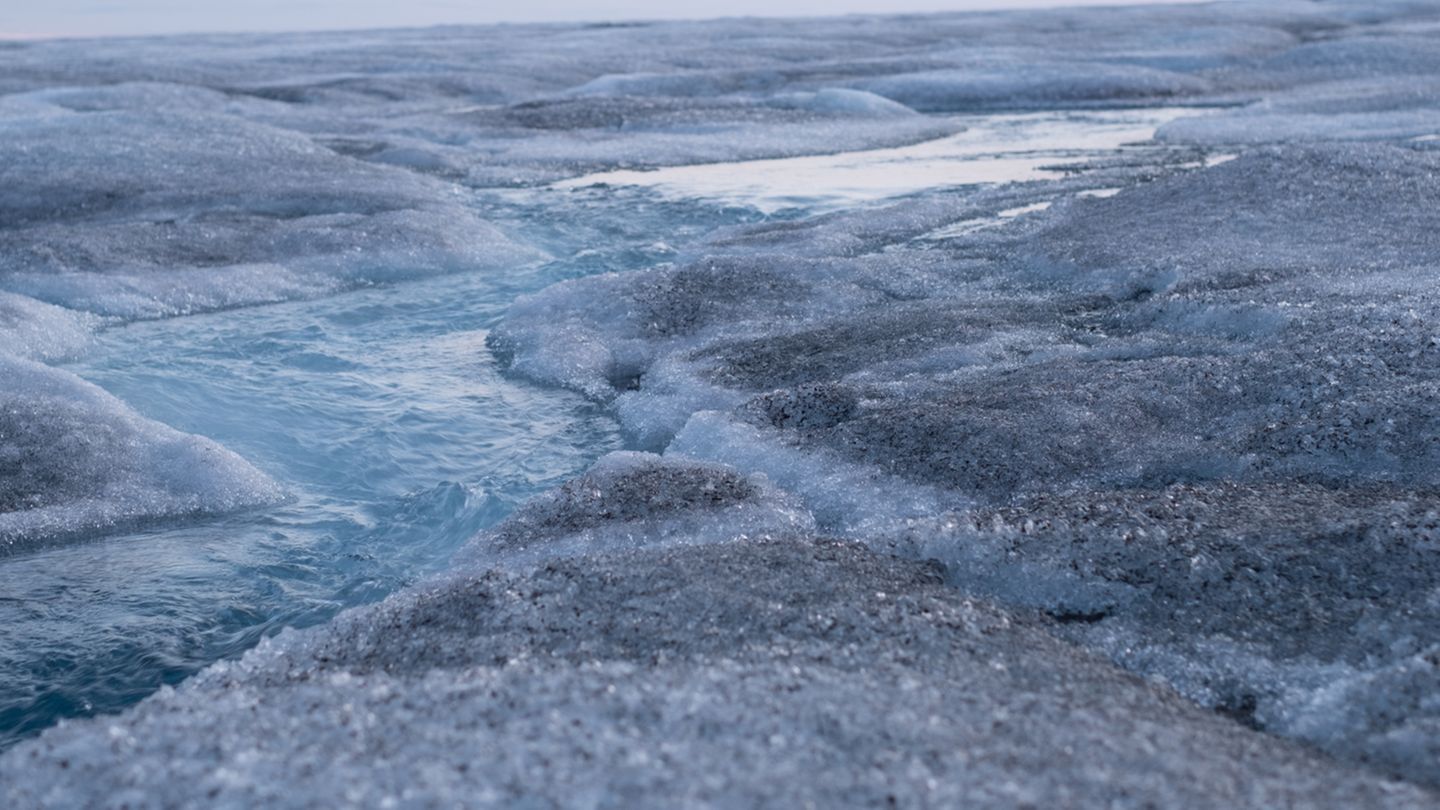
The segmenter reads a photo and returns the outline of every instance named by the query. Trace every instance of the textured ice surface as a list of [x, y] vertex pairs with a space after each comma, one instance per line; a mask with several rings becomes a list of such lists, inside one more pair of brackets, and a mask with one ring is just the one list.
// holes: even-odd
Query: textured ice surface
[[[612, 410], [641, 454], [614, 455], [473, 541], [451, 574], [216, 668], [120, 717], [68, 724], [0, 758], [8, 804], [512, 804], [519, 800], [798, 804], [1433, 805], [1440, 737], [1437, 361], [1437, 31], [1434, 2], [1263, 2], [976, 15], [498, 28], [22, 44], [0, 49], [0, 330], [13, 450], [0, 495], [26, 539], [45, 535], [52, 509], [65, 529], [245, 505], [273, 486], [217, 447], [158, 428], [65, 372], [37, 365], [81, 350], [92, 314], [134, 319], [225, 309], [443, 273], [496, 273], [496, 290], [534, 290], [510, 274], [561, 282], [515, 302], [502, 322], [476, 315], [466, 339], [532, 380], [571, 387]], [[357, 453], [316, 454], [341, 480], [414, 476], [415, 458], [463, 459], [450, 432], [404, 445], [428, 424], [424, 393]], [[1059, 135], [1160, 105], [1197, 107], [1144, 144], [1077, 143]], [[228, 352], [346, 376], [364, 363], [339, 351], [266, 353], [289, 328]], [[964, 152], [1014, 120], [1054, 122], [1060, 143]], [[852, 150], [887, 151], [893, 182], [844, 187]], [[935, 151], [959, 146], [956, 161], [1015, 160], [986, 176], [929, 175]], [[823, 180], [797, 189], [733, 179], [759, 161]], [[375, 411], [388, 415], [396, 397], [438, 387], [388, 377]], [[390, 339], [434, 363], [430, 331]], [[465, 499], [443, 484], [414, 505]], [[357, 554], [392, 540], [383, 520]], [[815, 535], [842, 535], [872, 548], [814, 542]], [[400, 295], [415, 318], [441, 316]]]
[[278, 485], [245, 461], [211, 441], [176, 431], [140, 416], [114, 397], [66, 372], [0, 354], [0, 474], [0, 552], [12, 552], [59, 536], [91, 532], [138, 520], [231, 510], [275, 502], [283, 495]]
[[482, 566], [499, 560], [509, 564], [543, 561], [562, 556], [580, 556], [659, 544], [698, 544], [727, 541], [737, 537], [797, 534], [815, 530], [810, 512], [772, 489], [764, 479], [744, 477], [728, 467], [675, 459], [661, 463], [657, 457], [636, 453], [614, 453], [599, 460], [585, 474], [525, 504], [501, 526], [470, 545], [465, 557]]
[[160, 111], [126, 109], [0, 118], [0, 286], [52, 302], [105, 315], [152, 317], [278, 300], [448, 270], [494, 268], [536, 259], [540, 252], [519, 246], [459, 204], [460, 191], [438, 181], [336, 155], [302, 135], [238, 118], [166, 107]]
[[1058, 164], [1107, 153], [1122, 146], [1150, 140], [1156, 126], [1191, 112], [1176, 107], [1118, 111], [1036, 113], [970, 116], [957, 119], [965, 128], [958, 134], [908, 146], [807, 157], [690, 165], [648, 170], [618, 170], [587, 175], [556, 183], [557, 188], [585, 188], [598, 185], [649, 187], [672, 199], [699, 197], [750, 207], [771, 214], [793, 208], [814, 213], [848, 208], [949, 186], [969, 186], [1053, 179], [1064, 176]]
[[[1316, 144], [1247, 150], [1234, 160], [1183, 164], [1137, 155], [1144, 172], [1109, 174], [1123, 189], [1107, 196], [1068, 195], [1086, 180], [913, 199], [883, 208], [719, 232], [695, 257], [647, 272], [572, 281], [517, 303], [492, 339], [518, 370], [610, 401], [630, 432], [643, 443], [764, 473], [811, 509], [821, 527], [947, 566], [952, 583], [1056, 616], [1067, 635], [1247, 723], [1425, 782], [1435, 782], [1435, 590], [1440, 564], [1435, 549], [1437, 317], [1430, 275], [1440, 254], [1435, 155], [1400, 144]], [[1010, 211], [1028, 212], [980, 230], [959, 225]]]
[[1137, 99], [1152, 101], [1157, 98], [1198, 94], [1207, 89], [1207, 84], [1198, 78], [1138, 65], [1039, 63], [1027, 60], [1023, 65], [997, 65], [985, 62], [970, 69], [951, 69], [902, 74], [860, 82], [859, 87], [898, 101], [918, 110], [932, 112], [962, 111], [999, 107], [1029, 107], [1080, 102], [1117, 104]]
[[1065, 635], [1108, 652], [1124, 665], [1158, 675], [1195, 699], [1249, 724], [1307, 740], [1328, 750], [1427, 781], [1432, 778], [1437, 607], [1434, 569], [1440, 501], [1433, 492], [1374, 485], [1341, 489], [1313, 484], [1216, 482], [1172, 485], [1166, 488], [1038, 496], [910, 525], [898, 543], [910, 555], [951, 559], [952, 577], [1016, 603], [1038, 606], [1065, 622]]
[[1432, 71], [1427, 75], [1336, 80], [1307, 86], [1216, 115], [1196, 117], [1172, 122], [1162, 127], [1157, 137], [1169, 141], [1213, 144], [1236, 143], [1247, 144], [1347, 140], [1402, 140], [1440, 133], [1440, 93]]
[[[937, 570], [832, 541], [759, 535], [716, 545], [648, 548], [548, 563], [524, 575], [463, 569], [312, 631], [284, 636], [150, 700], [122, 718], [67, 725], [10, 752], [0, 763], [0, 794], [13, 806], [55, 807], [94, 804], [321, 807], [334, 805], [509, 806], [516, 802], [736, 806], [1099, 803], [1118, 806], [1429, 806], [1435, 797], [1240, 727], [1053, 638], [1043, 628], [944, 588]], [[719, 502], [751, 498], [717, 468], [633, 456], [601, 465], [618, 524], [664, 497], [658, 513], [709, 515], [712, 532], [729, 526]], [[535, 541], [572, 545], [571, 534], [606, 522], [582, 478], [495, 535], [520, 532]]]

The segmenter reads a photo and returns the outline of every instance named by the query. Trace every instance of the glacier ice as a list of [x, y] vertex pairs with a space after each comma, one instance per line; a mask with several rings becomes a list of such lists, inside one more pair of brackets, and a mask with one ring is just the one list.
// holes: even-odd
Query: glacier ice
[[107, 316], [155, 317], [279, 300], [448, 270], [498, 267], [539, 259], [543, 253], [518, 244], [458, 203], [460, 192], [430, 179], [341, 156], [296, 133], [230, 116], [165, 107], [164, 111], [116, 109], [60, 115], [0, 116], [0, 286], [46, 301]]
[[79, 354], [90, 344], [95, 320], [85, 314], [41, 302], [25, 296], [0, 292], [0, 352], [28, 359], [49, 362], [65, 359]]
[[65, 536], [90, 533], [137, 521], [231, 510], [274, 503], [284, 496], [279, 484], [231, 452], [209, 440], [179, 432], [141, 416], [109, 394], [63, 370], [0, 354], [0, 377], [6, 385], [0, 391], [0, 552], [10, 553]]
[[584, 474], [521, 506], [503, 525], [473, 541], [461, 556], [479, 566], [499, 564], [524, 566], [547, 562], [563, 556], [584, 556], [637, 548], [726, 542], [738, 536], [787, 536], [814, 532], [814, 522], [808, 510], [783, 493], [775, 491], [761, 476], [745, 477], [726, 466], [671, 457], [664, 461], [643, 453], [617, 452], [601, 458]]
[[[715, 545], [654, 546], [550, 562], [522, 574], [465, 567], [373, 607], [350, 611], [327, 627], [282, 636], [173, 690], [168, 688], [119, 720], [61, 727], [0, 759], [0, 793], [11, 805], [123, 804], [312, 807], [335, 805], [498, 806], [521, 802], [661, 805], [677, 802], [739, 806], [1064, 803], [1079, 800], [1120, 805], [1418, 807], [1432, 803], [1427, 794], [1248, 730], [1133, 678], [1047, 634], [1041, 626], [945, 588], [935, 567], [874, 554], [855, 544], [815, 539], [804, 535], [748, 535]], [[737, 480], [694, 462], [633, 456], [606, 465], [607, 492], [619, 523], [662, 497], [664, 514], [710, 515], [711, 531], [732, 531], [720, 503], [751, 498]], [[578, 482], [496, 534], [570, 546], [569, 536], [607, 522], [588, 486]], [[654, 486], [657, 475], [685, 494], [672, 496]]]
[[[161, 427], [58, 366], [106, 325], [313, 296], [428, 275], [550, 266], [555, 280], [476, 332], [515, 375], [579, 391], [615, 414], [635, 451], [613, 454], [474, 539], [447, 572], [322, 627], [281, 636], [119, 716], [67, 723], [0, 756], [0, 794], [10, 804], [427, 805], [516, 803], [918, 804], [1433, 806], [1440, 775], [1437, 351], [1440, 13], [1432, 2], [1282, 1], [1151, 8], [597, 26], [574, 25], [15, 44], [0, 51], [0, 540], [17, 549], [62, 534], [270, 502], [280, 487], [218, 445]], [[769, 197], [656, 178], [747, 172], [739, 162], [871, 150], [979, 143], [944, 159], [996, 158], [1019, 118], [1118, 115], [1117, 106], [1170, 117], [1145, 144], [1061, 143], [1027, 150], [1021, 175], [876, 186], [850, 197], [818, 187]], [[712, 213], [660, 234], [620, 218], [681, 208]], [[560, 229], [594, 242], [574, 254], [553, 252]], [[861, 158], [814, 159], [818, 173]]]
[[961, 200], [918, 199], [809, 221], [745, 226], [716, 234], [684, 260], [647, 271], [569, 281], [517, 303], [491, 340], [517, 371], [610, 401], [632, 434], [646, 444], [764, 474], [810, 507], [820, 526], [908, 556], [941, 560], [954, 584], [1055, 617], [1064, 634], [1239, 720], [1420, 781], [1434, 782], [1434, 599], [1435, 454], [1436, 314], [1428, 280], [1440, 250], [1432, 201], [1440, 198], [1434, 154], [1397, 144], [1313, 143], [1251, 150], [1209, 166], [1157, 163], [1111, 196], [1066, 196], [1043, 211], [937, 241], [925, 234], [1024, 202], [1023, 191], [977, 192]]
[[1375, 78], [1349, 78], [1301, 86], [1281, 96], [1262, 99], [1220, 115], [1200, 116], [1170, 122], [1161, 127], [1156, 137], [1164, 141], [1204, 144], [1255, 144], [1318, 141], [1403, 141], [1440, 132], [1440, 92], [1429, 75]]
[[1117, 105], [1138, 98], [1153, 103], [1154, 99], [1203, 94], [1208, 88], [1207, 82], [1195, 77], [1137, 65], [1066, 63], [1037, 64], [1027, 60], [1023, 67], [986, 64], [969, 69], [961, 68], [898, 74], [859, 82], [858, 87], [926, 112], [949, 112], [1001, 108], [1030, 108], [1070, 103]]

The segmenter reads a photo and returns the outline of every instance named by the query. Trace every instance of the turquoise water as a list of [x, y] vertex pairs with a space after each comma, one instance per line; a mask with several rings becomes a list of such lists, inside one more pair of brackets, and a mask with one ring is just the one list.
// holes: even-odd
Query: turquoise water
[[475, 200], [477, 205], [559, 259], [497, 273], [464, 274], [310, 300], [119, 326], [101, 332], [93, 351], [67, 368], [111, 391], [147, 417], [222, 442], [287, 486], [292, 498], [279, 508], [148, 528], [0, 561], [0, 747], [15, 742], [64, 718], [118, 710], [220, 658], [236, 655], [278, 629], [320, 623], [344, 608], [375, 600], [445, 565], [451, 554], [476, 532], [503, 518], [521, 501], [586, 468], [595, 458], [622, 445], [616, 425], [603, 409], [570, 393], [503, 376], [484, 344], [486, 331], [517, 296], [569, 277], [652, 264], [674, 254], [672, 245], [754, 213], [594, 192], [517, 193]]

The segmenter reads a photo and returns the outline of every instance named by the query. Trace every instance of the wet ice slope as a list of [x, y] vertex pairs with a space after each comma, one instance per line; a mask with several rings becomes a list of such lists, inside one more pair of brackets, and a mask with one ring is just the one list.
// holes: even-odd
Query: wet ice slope
[[[956, 586], [1043, 611], [1063, 623], [1058, 631], [1241, 721], [1427, 782], [1436, 781], [1437, 619], [1436, 346], [1432, 272], [1440, 258], [1440, 163], [1415, 130], [1389, 126], [1400, 117], [1424, 122], [1432, 96], [1431, 21], [1397, 43], [1379, 35], [1321, 40], [1262, 62], [1236, 82], [1267, 89], [1256, 105], [1166, 124], [1162, 140], [1240, 151], [1240, 157], [1153, 179], [1104, 197], [1074, 191], [1085, 177], [1020, 189], [919, 197], [886, 208], [725, 231], [687, 261], [636, 274], [572, 281], [520, 302], [491, 340], [523, 372], [612, 402], [629, 433], [643, 445], [761, 472], [805, 501], [824, 528], [911, 556], [942, 560]], [[1054, 204], [985, 231], [954, 226], [1037, 202]], [[1375, 125], [1356, 133], [1326, 105]], [[561, 333], [586, 352], [564, 351]], [[1396, 44], [1418, 55], [1393, 59]]]
[[[622, 805], [677, 796], [715, 803], [1042, 803], [1394, 806], [1434, 804], [1440, 751], [1434, 269], [1440, 257], [1436, 5], [1298, 2], [904, 18], [479, 29], [31, 44], [0, 49], [0, 367], [7, 382], [0, 511], [13, 548], [88, 540], [1, 561], [9, 586], [1, 666], [30, 680], [0, 713], [23, 732], [67, 716], [115, 709], [283, 626], [311, 624], [434, 572], [469, 537], [618, 444], [606, 418], [551, 386], [574, 389], [613, 415], [634, 453], [612, 455], [472, 539], [442, 576], [218, 666], [116, 718], [68, 723], [0, 757], [10, 804], [510, 803], [523, 796]], [[62, 532], [44, 529], [48, 509], [70, 517]]]
[[[314, 624], [351, 605], [370, 602], [436, 568], [474, 532], [504, 516], [515, 504], [571, 476], [618, 442], [612, 419], [576, 397], [504, 380], [483, 349], [484, 330], [514, 295], [513, 288], [486, 274], [469, 274], [421, 283], [235, 312], [137, 324], [100, 333], [84, 359], [65, 368], [95, 382], [156, 420], [218, 441], [284, 483], [286, 502], [218, 518], [152, 519], [103, 538], [56, 538], [40, 550], [2, 560], [6, 583], [0, 609], [0, 739], [8, 743], [68, 716], [114, 711], [221, 658], [236, 655], [279, 627]], [[535, 275], [509, 274], [519, 290], [541, 285], [560, 267]]]
[[[946, 563], [957, 585], [1044, 610], [1067, 624], [1061, 631], [1242, 720], [1428, 781], [1435, 778], [1436, 588], [1436, 339], [1431, 274], [1440, 251], [1440, 164], [1432, 153], [1402, 145], [1345, 143], [1266, 148], [1204, 170], [1183, 172], [1101, 198], [1074, 196], [1002, 227], [939, 240], [926, 236], [938, 227], [1017, 200], [988, 203], [989, 194], [916, 201], [798, 224], [745, 227], [719, 235], [702, 258], [641, 274], [572, 281], [519, 304], [494, 338], [520, 369], [611, 401], [636, 441], [761, 472], [802, 498], [826, 529]], [[562, 366], [553, 355], [558, 330], [589, 347]]]

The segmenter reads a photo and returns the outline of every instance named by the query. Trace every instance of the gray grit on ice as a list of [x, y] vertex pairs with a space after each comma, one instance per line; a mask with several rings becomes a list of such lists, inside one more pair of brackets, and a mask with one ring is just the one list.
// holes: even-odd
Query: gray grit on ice
[[[831, 153], [912, 144], [962, 131], [961, 113], [1194, 105], [1148, 143], [1091, 161], [1057, 157], [1052, 181], [938, 188], [872, 207], [722, 228], [643, 271], [578, 277], [520, 299], [489, 333], [489, 348], [519, 376], [574, 389], [613, 409], [635, 446], [667, 453], [613, 455], [470, 544], [452, 573], [308, 632], [288, 634], [115, 717], [68, 723], [0, 756], [3, 806], [305, 806], [703, 803], [1196, 806], [1434, 806], [1440, 747], [1440, 258], [1440, 9], [1432, 2], [1288, 1], [1018, 13], [594, 26], [573, 25], [0, 44], [0, 553], [129, 524], [271, 503], [280, 486], [218, 445], [162, 427], [60, 367], [103, 325], [289, 300], [441, 273], [509, 271], [548, 259], [537, 231], [573, 225], [599, 190], [548, 185], [602, 171]], [[490, 217], [501, 194], [572, 201], [522, 223]]]
[[229, 511], [277, 503], [285, 496], [280, 485], [234, 453], [203, 437], [185, 434], [142, 416], [103, 390], [63, 370], [0, 354], [0, 451], [0, 557], [69, 536], [93, 534], [140, 521]]
[[[1045, 629], [945, 587], [938, 567], [875, 554], [862, 546], [801, 535], [752, 537], [701, 546], [656, 545], [542, 563], [524, 572], [461, 570], [316, 629], [269, 641], [238, 662], [218, 665], [176, 690], [166, 689], [123, 717], [66, 724], [0, 759], [0, 795], [14, 807], [147, 807], [512, 806], [519, 803], [609, 806], [951, 806], [1432, 807], [1435, 796], [1241, 727], [1054, 638]], [[761, 496], [695, 462], [630, 455], [608, 481], [617, 510], [644, 509], [654, 498], [722, 532], [727, 505]], [[556, 542], [601, 520], [583, 487], [553, 496], [542, 520], [533, 515], [498, 530]]]

